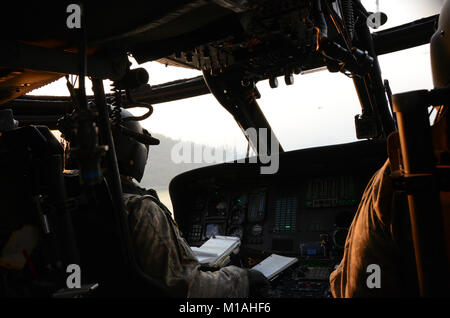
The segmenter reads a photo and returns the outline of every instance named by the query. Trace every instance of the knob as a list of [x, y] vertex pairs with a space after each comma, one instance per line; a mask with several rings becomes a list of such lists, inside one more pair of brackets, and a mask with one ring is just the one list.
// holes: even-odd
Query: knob
[[276, 77], [270, 77], [269, 80], [269, 84], [271, 88], [277, 88], [278, 86], [278, 81]]
[[294, 76], [291, 74], [286, 74], [285, 77], [285, 81], [286, 85], [292, 85], [294, 82]]

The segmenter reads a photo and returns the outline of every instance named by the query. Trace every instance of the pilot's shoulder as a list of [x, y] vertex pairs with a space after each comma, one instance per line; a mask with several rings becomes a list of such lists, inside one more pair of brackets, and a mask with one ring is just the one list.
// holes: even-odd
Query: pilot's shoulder
[[374, 211], [378, 220], [387, 228], [391, 222], [393, 205], [393, 198], [394, 192], [391, 174], [391, 170], [389, 160], [387, 160], [381, 168], [377, 171], [372, 179], [371, 185], [368, 188], [368, 194], [373, 205]]
[[140, 211], [144, 212], [145, 211], [149, 213], [154, 214], [164, 213], [164, 211], [159, 205], [156, 201], [159, 200], [154, 197], [150, 195], [126, 194], [124, 194], [124, 203], [129, 213], [133, 212], [134, 213]]

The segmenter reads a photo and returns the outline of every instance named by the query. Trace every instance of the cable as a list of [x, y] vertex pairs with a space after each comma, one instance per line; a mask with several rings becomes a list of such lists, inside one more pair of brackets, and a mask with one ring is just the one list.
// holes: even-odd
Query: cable
[[144, 115], [138, 116], [129, 117], [122, 119], [123, 122], [128, 121], [139, 121], [144, 120], [151, 116], [153, 113], [153, 106], [149, 104], [145, 103], [133, 103], [133, 106], [131, 107], [125, 107], [126, 109], [138, 107], [144, 107], [148, 109], [148, 110]]
[[342, 21], [344, 25], [344, 28], [346, 32], [346, 36], [350, 39], [350, 44], [353, 39], [355, 31], [355, 20], [353, 7], [352, 2], [352, 0], [339, 0], [338, 3], [340, 10], [342, 14]]
[[[347, 48], [351, 53], [352, 49], [352, 45], [351, 44], [346, 37], [343, 30], [342, 29], [344, 26], [341, 19], [338, 17], [336, 12], [330, 6], [328, 2], [326, 6], [329, 12], [330, 16], [331, 19], [337, 30], [345, 44]], [[337, 21], [341, 23], [341, 26], [337, 24], [339, 23], [335, 22]]]

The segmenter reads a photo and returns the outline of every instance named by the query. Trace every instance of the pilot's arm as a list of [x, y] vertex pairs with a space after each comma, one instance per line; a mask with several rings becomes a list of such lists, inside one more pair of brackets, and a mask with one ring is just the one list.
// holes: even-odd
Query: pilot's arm
[[[135, 251], [139, 264], [145, 273], [164, 284], [175, 297], [201, 297], [218, 298], [231, 297], [236, 298], [247, 297], [251, 291], [250, 285], [255, 286], [255, 273], [235, 266], [228, 266], [213, 272], [200, 270], [200, 265], [192, 251], [181, 235], [170, 214], [162, 209], [148, 196], [125, 194], [125, 204], [129, 213], [129, 223]], [[261, 277], [256, 277], [257, 282]]]
[[346, 240], [343, 258], [339, 266], [330, 276], [331, 290], [333, 297], [389, 297], [414, 295], [416, 290], [414, 254], [413, 255], [407, 206], [404, 198], [394, 194], [390, 171], [389, 161], [386, 161], [382, 168], [375, 173], [366, 188], [354, 219], [352, 223]]

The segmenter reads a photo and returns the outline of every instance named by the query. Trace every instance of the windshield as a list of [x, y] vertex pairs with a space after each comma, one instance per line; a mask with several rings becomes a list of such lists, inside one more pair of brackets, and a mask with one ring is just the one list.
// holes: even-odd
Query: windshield
[[361, 2], [368, 12], [376, 12], [378, 10], [388, 15], [388, 19], [387, 22], [376, 30], [374, 31], [378, 31], [394, 27], [420, 19], [437, 14], [439, 14], [440, 10], [446, 0], [368, 0], [361, 0]]
[[354, 116], [361, 111], [356, 92], [351, 79], [340, 73], [330, 73], [326, 71], [296, 76], [294, 85], [290, 86], [285, 85], [283, 78], [279, 78], [279, 87], [275, 89], [270, 88], [268, 81], [259, 82], [257, 86], [262, 96], [258, 102], [283, 147], [286, 151], [312, 147], [350, 142], [356, 140], [354, 125]]
[[[287, 151], [311, 147], [330, 145], [356, 141], [354, 117], [362, 111], [351, 79], [340, 73], [330, 73], [325, 70], [319, 72], [295, 76], [294, 85], [286, 86], [283, 78], [279, 78], [279, 87], [275, 89], [270, 88], [268, 81], [258, 82], [257, 86], [262, 96], [258, 101], [263, 112], [284, 149]], [[201, 160], [197, 163], [192, 152], [189, 160], [181, 162], [173, 162], [173, 150], [183, 142], [193, 149], [199, 146], [210, 150], [220, 148], [232, 149], [234, 159], [245, 157], [247, 146], [247, 141], [234, 119], [217, 101], [212, 94], [154, 105], [154, 114], [141, 124], [160, 140], [161, 144], [150, 149], [150, 158], [141, 184], [146, 187], [151, 187], [161, 190], [164, 203], [170, 207], [170, 200], [167, 190], [170, 180], [179, 173], [199, 167], [222, 162], [229, 158], [222, 157], [222, 160], [210, 161]], [[432, 87], [429, 56], [429, 44], [415, 48], [381, 56], [379, 58], [383, 79], [389, 79], [393, 94], [412, 89], [428, 89]], [[378, 5], [379, 10], [388, 14], [388, 22], [378, 30], [392, 27], [438, 13], [443, 3], [443, 0], [403, 0], [391, 1], [362, 0], [368, 11], [376, 11]], [[201, 75], [200, 71], [164, 65], [156, 62], [151, 62], [140, 65], [149, 71], [151, 86], [180, 79]], [[33, 95], [68, 95], [64, 78], [54, 83], [32, 92]], [[142, 114], [143, 109], [131, 110], [136, 114]], [[89, 83], [86, 92], [92, 94]], [[105, 82], [105, 89], [110, 89], [109, 83]], [[139, 66], [134, 62], [132, 68]]]
[[[287, 86], [282, 77], [278, 78], [279, 87], [275, 89], [270, 88], [268, 81], [264, 81], [256, 84], [263, 98], [257, 101], [285, 150], [291, 150], [344, 143], [356, 141], [354, 116], [361, 113], [361, 107], [352, 80], [341, 73], [332, 73], [325, 70], [315, 73], [295, 76], [295, 81], [293, 85]], [[414, 48], [384, 55], [378, 56], [383, 79], [388, 79], [393, 94], [416, 89], [432, 89], [429, 45], [423, 45]], [[377, 2], [379, 10], [388, 14], [388, 22], [374, 32], [396, 26], [439, 13], [443, 0], [408, 0], [386, 1], [367, 0], [362, 2], [368, 11], [376, 12]]]

